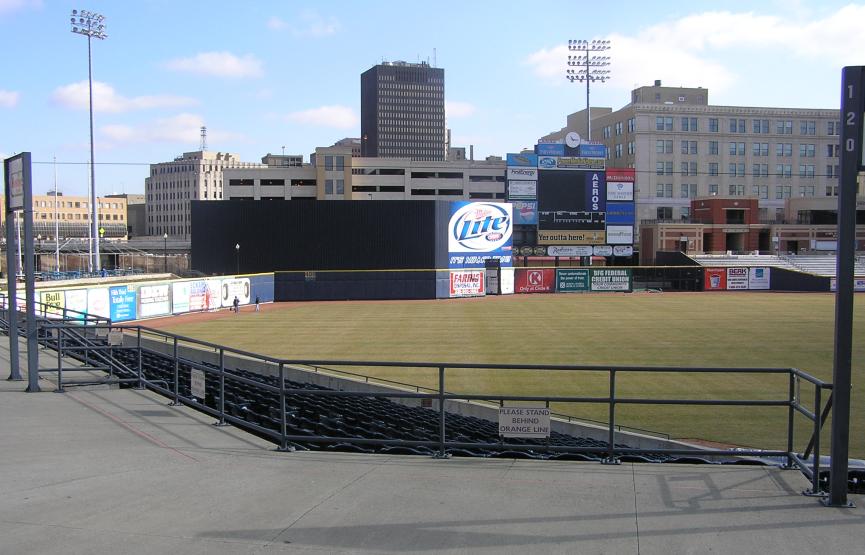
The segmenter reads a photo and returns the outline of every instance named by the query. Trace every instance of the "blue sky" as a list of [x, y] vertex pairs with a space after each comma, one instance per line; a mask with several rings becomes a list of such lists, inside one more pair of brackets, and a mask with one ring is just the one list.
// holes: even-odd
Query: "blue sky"
[[630, 89], [661, 79], [665, 85], [709, 87], [711, 104], [730, 105], [838, 108], [841, 66], [865, 64], [865, 3], [824, 1], [710, 2], [583, 2], [548, 0], [538, 4], [501, 1], [400, 2], [365, 0], [321, 2], [289, 1], [224, 2], [220, 1], [94, 1], [84, 4], [55, 0], [0, 0], [0, 46], [5, 64], [0, 84], [0, 157], [31, 150], [34, 162], [34, 193], [53, 189], [52, 157], [56, 156], [59, 189], [67, 195], [87, 194], [89, 154], [86, 37], [70, 33], [69, 15], [75, 7], [105, 14], [109, 39], [94, 42], [97, 194], [142, 193], [149, 163], [167, 161], [184, 152], [198, 150], [200, 125], [207, 125], [209, 149], [238, 153], [244, 161], [258, 162], [265, 153], [299, 153], [307, 157], [313, 149], [360, 133], [360, 73], [383, 60], [432, 61], [445, 69], [447, 118], [455, 146], [474, 145], [476, 159], [530, 147], [538, 137], [563, 126], [566, 114], [585, 108], [585, 87], [566, 81], [567, 39], [611, 39], [612, 81], [592, 87], [592, 105], [619, 108], [628, 102]]

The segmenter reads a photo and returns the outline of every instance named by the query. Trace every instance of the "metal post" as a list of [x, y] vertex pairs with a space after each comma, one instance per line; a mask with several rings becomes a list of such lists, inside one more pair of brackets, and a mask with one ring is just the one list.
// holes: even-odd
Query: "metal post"
[[143, 356], [141, 344], [141, 329], [139, 326], [137, 329], [137, 361], [138, 383], [138, 389], [144, 389], [143, 378]]
[[813, 454], [814, 462], [812, 466], [813, 473], [812, 478], [812, 488], [810, 493], [816, 495], [820, 494], [819, 478], [820, 464], [820, 443], [821, 421], [820, 417], [822, 400], [821, 401], [822, 389], [819, 385], [815, 385], [814, 410], [814, 450]]
[[10, 374], [7, 379], [11, 381], [19, 381], [23, 380], [20, 370], [19, 339], [18, 334], [17, 289], [16, 267], [17, 263], [14, 253], [15, 236], [14, 211], [6, 209], [6, 258], [7, 280], [7, 301], [8, 327], [10, 362]]
[[24, 222], [24, 243], [25, 259], [24, 263], [25, 281], [27, 351], [28, 366], [28, 392], [37, 392], [41, 391], [39, 384], [39, 359], [37, 329], [35, 306], [35, 279], [33, 217], [32, 189], [30, 185], [30, 169], [31, 165], [29, 152], [24, 161], [24, 171], [25, 181], [28, 185], [24, 187], [24, 195], [25, 205], [23, 210]]
[[610, 370], [609, 381], [609, 419], [608, 442], [608, 457], [601, 462], [604, 464], [621, 464], [615, 454], [615, 416], [616, 394], [616, 370]]
[[224, 405], [225, 397], [225, 376], [224, 353], [224, 349], [220, 347], [219, 352], [219, 399], [220, 397], [219, 406], [219, 421], [214, 425], [219, 426], [226, 426]]
[[444, 459], [449, 457], [445, 450], [446, 433], [445, 422], [445, 369], [443, 366], [439, 368], [439, 391], [438, 395], [440, 415], [439, 416], [439, 452], [432, 458]]
[[279, 372], [280, 390], [279, 395], [281, 422], [281, 444], [279, 450], [282, 451], [294, 451], [294, 448], [290, 448], [287, 443], [287, 418], [285, 406], [285, 373], [284, 362], [279, 362]]
[[838, 240], [836, 276], [835, 334], [833, 374], [833, 399], [830, 486], [830, 497], [825, 501], [828, 506], [843, 507], [851, 506], [847, 498], [851, 384], [854, 272], [856, 241], [856, 211], [857, 177], [859, 171], [865, 168], [863, 157], [863, 113], [865, 109], [865, 66], [844, 67], [842, 75], [840, 178], [838, 205]]
[[174, 336], [173, 341], [173, 347], [174, 369], [174, 401], [169, 405], [176, 406], [180, 405], [179, 392], [179, 372], [178, 349], [178, 338]]
[[57, 367], [58, 379], [57, 388], [54, 392], [64, 392], [63, 383], [62, 363], [63, 351], [62, 335], [63, 329], [59, 327], [56, 328], [57, 338]]
[[788, 454], [786, 467], [789, 468], [793, 467], [793, 460], [791, 455], [794, 448], [793, 444], [794, 440], [794, 407], [796, 400], [795, 391], [796, 393], [795, 385], [796, 377], [792, 371], [789, 373], [788, 399], [788, 412], [787, 435], [787, 452]]

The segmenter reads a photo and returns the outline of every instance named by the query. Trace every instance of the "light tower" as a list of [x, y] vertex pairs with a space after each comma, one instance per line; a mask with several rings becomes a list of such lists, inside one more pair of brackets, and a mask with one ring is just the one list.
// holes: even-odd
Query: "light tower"
[[[568, 40], [568, 47], [570, 52], [581, 52], [581, 54], [569, 55], [567, 64], [569, 67], [566, 71], [566, 78], [573, 82], [586, 82], [586, 114], [588, 135], [587, 140], [591, 140], [590, 91], [590, 84], [595, 81], [604, 82], [610, 78], [610, 70], [604, 68], [610, 65], [609, 56], [602, 56], [592, 55], [593, 53], [605, 51], [610, 49], [610, 40]], [[573, 69], [578, 67], [581, 69]]]
[[71, 16], [72, 32], [83, 35], [87, 37], [88, 51], [89, 114], [90, 138], [90, 189], [91, 218], [90, 235], [92, 241], [90, 251], [90, 266], [92, 270], [99, 271], [101, 267], [99, 249], [98, 217], [95, 176], [94, 155], [93, 110], [93, 100], [91, 42], [92, 38], [103, 40], [108, 36], [105, 31], [104, 16], [100, 14], [84, 10], [72, 10]]
[[207, 150], [207, 129], [204, 125], [200, 129], [200, 150], [203, 152]]

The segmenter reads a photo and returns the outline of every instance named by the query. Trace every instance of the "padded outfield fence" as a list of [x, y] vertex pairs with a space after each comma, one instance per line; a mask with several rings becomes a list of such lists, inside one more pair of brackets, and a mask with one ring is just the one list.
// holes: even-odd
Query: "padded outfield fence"
[[[742, 457], [777, 458], [802, 471], [811, 481], [813, 494], [820, 493], [820, 431], [829, 413], [832, 386], [796, 368], [731, 368], [545, 365], [507, 365], [278, 359], [140, 326], [70, 323], [40, 320], [42, 343], [57, 352], [57, 390], [77, 385], [94, 383], [94, 378], [68, 379], [69, 371], [101, 369], [108, 376], [101, 381], [148, 388], [172, 399], [172, 404], [188, 406], [213, 416], [219, 424], [233, 424], [274, 442], [279, 449], [322, 448], [371, 452], [477, 456], [518, 456], [602, 461], [609, 464], [624, 461], [704, 462], [717, 457], [743, 462]], [[776, 407], [787, 412], [785, 450], [699, 448], [673, 443], [660, 447], [656, 441], [645, 447], [628, 445], [646, 436], [622, 432], [616, 423], [618, 407], [651, 405], [690, 406], [709, 411], [714, 407]], [[554, 431], [547, 440], [509, 439], [496, 437], [494, 421], [460, 415], [461, 407], [487, 403], [496, 406], [521, 403], [548, 404], [553, 403], [606, 405], [609, 416], [603, 440], [585, 440]], [[689, 399], [626, 397], [617, 393], [617, 382], [628, 373], [659, 373], [690, 375], [721, 372], [734, 380], [743, 375], [787, 375], [787, 387], [770, 399]], [[447, 391], [448, 375], [456, 371], [529, 371], [542, 379], [545, 372], [605, 373], [608, 385], [608, 395], [592, 397], [512, 395], [492, 394], [481, 391], [455, 393]], [[380, 386], [368, 387], [371, 379], [338, 380], [328, 375], [332, 388], [313, 384], [316, 376], [322, 377], [322, 367], [347, 373], [358, 367], [407, 367], [433, 370], [438, 377], [435, 391]], [[802, 450], [793, 448], [797, 414], [805, 419], [811, 436]], [[195, 373], [204, 377], [204, 395], [194, 392]], [[66, 356], [88, 363], [83, 369], [64, 365]], [[353, 434], [344, 433], [351, 419]]]

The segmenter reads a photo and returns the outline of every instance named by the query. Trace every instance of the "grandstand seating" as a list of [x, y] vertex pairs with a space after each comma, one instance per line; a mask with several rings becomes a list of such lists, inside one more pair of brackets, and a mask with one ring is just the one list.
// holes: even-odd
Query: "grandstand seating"
[[718, 266], [753, 266], [774, 267], [792, 270], [798, 270], [793, 264], [781, 257], [773, 255], [694, 255], [690, 257], [701, 265], [709, 267]]
[[[329, 396], [315, 395], [314, 391], [330, 391], [317, 385], [286, 380], [286, 389], [305, 390], [310, 394], [287, 393], [285, 403], [287, 434], [294, 436], [324, 436], [334, 441], [293, 441], [289, 444], [296, 449], [401, 454], [431, 455], [436, 452], [434, 445], [439, 439], [439, 413], [432, 409], [406, 406], [381, 396]], [[497, 424], [488, 420], [451, 413], [446, 413], [446, 441], [465, 444], [458, 448], [449, 448], [448, 453], [455, 456], [556, 459], [561, 460], [601, 460], [603, 453], [578, 454], [546, 451], [544, 445], [603, 449], [607, 447], [606, 442], [552, 432], [548, 442], [509, 437], [508, 444], [528, 446], [526, 450], [500, 449], [485, 447], [472, 448], [471, 444], [500, 444]], [[226, 414], [258, 427], [277, 432], [282, 428], [278, 393], [265, 390], [257, 385], [279, 387], [278, 377], [268, 376], [238, 369], [226, 369], [224, 404]], [[143, 350], [141, 371], [148, 381], [163, 381], [173, 390], [175, 361], [169, 356]], [[219, 404], [219, 380], [207, 379], [204, 404], [217, 411]], [[181, 360], [178, 376], [180, 396], [191, 397], [189, 378], [191, 365]], [[114, 349], [114, 356], [130, 368], [137, 368], [137, 351], [133, 349]], [[376, 444], [376, 441], [401, 440], [427, 442], [431, 446], [400, 446]], [[629, 456], [629, 460], [653, 462], [678, 460], [670, 456]], [[259, 432], [251, 426], [248, 430], [272, 441], [273, 437]], [[351, 441], [359, 439], [367, 441], [358, 444]], [[617, 448], [628, 448], [623, 443]]]
[[[701, 265], [709, 267], [714, 266], [752, 266], [775, 267], [827, 277], [836, 277], [836, 255], [823, 255], [784, 255], [780, 256], [770, 255], [693, 255], [691, 258]], [[854, 274], [857, 276], [865, 276], [865, 257], [860, 256], [855, 259]]]
[[[836, 277], [836, 271], [837, 257], [834, 255], [788, 255], [786, 260], [793, 264], [797, 270], [821, 276]], [[854, 267], [854, 275], [859, 276], [865, 276], [865, 259], [860, 257], [855, 260]]]

